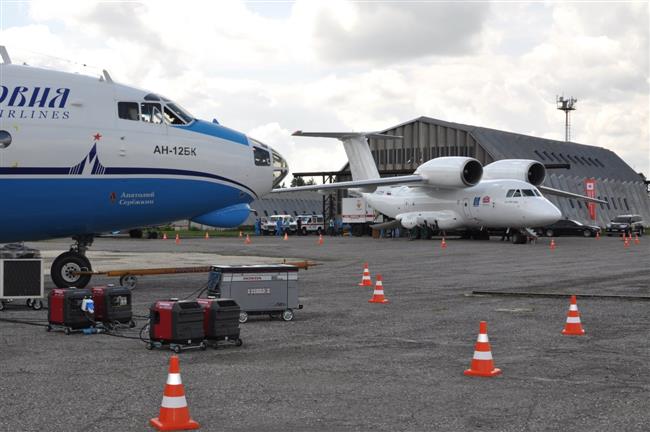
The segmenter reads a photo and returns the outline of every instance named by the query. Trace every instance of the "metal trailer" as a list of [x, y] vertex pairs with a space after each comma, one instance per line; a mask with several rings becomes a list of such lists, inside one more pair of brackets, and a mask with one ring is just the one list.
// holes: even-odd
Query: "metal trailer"
[[25, 300], [27, 306], [37, 310], [43, 309], [44, 286], [43, 263], [39, 251], [27, 247], [21, 244], [10, 244], [0, 248], [0, 310], [3, 310], [6, 304], [20, 299]]
[[303, 308], [298, 299], [298, 266], [279, 264], [277, 265], [216, 265], [211, 267], [208, 283], [208, 295], [234, 299], [241, 309], [239, 322], [243, 323], [247, 321], [249, 315], [260, 315], [267, 314], [272, 318], [279, 316], [285, 321], [291, 321], [294, 317], [294, 310]]

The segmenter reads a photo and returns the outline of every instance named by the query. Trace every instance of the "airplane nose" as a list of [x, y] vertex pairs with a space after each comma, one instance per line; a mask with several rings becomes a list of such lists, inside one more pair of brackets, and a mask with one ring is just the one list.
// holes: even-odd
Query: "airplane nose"
[[546, 201], [542, 207], [539, 211], [539, 217], [541, 220], [540, 226], [553, 224], [562, 218], [562, 214], [560, 210], [554, 205], [550, 201]]
[[288, 163], [286, 161], [276, 150], [270, 148], [272, 155], [272, 160], [273, 176], [274, 178], [273, 183], [273, 187], [278, 187], [282, 181], [287, 175], [289, 171]]

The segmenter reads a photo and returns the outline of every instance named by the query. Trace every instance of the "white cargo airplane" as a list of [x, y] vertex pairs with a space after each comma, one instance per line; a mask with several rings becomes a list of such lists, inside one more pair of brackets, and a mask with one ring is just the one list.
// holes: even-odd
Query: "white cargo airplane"
[[0, 194], [2, 201], [0, 216], [0, 243], [39, 240], [72, 236], [75, 242], [68, 251], [58, 256], [52, 264], [51, 277], [58, 287], [87, 285], [91, 276], [80, 276], [76, 272], [92, 267], [85, 254], [95, 234], [186, 219], [213, 226], [232, 227], [240, 225], [249, 215], [251, 201], [267, 193], [284, 178], [289, 170], [285, 160], [273, 149], [241, 133], [218, 124], [197, 119], [171, 100], [150, 92], [115, 83], [106, 71], [98, 78], [12, 64], [6, 49], [0, 46], [3, 62], [0, 66]]
[[373, 208], [396, 221], [381, 226], [387, 227], [400, 225], [408, 229], [418, 226], [427, 226], [437, 230], [480, 230], [482, 238], [487, 236], [487, 228], [513, 228], [512, 243], [520, 243], [526, 240], [524, 229], [552, 224], [562, 217], [560, 210], [540, 193], [540, 189], [546, 193], [598, 202], [602, 201], [564, 191], [542, 186], [546, 173], [545, 165], [533, 160], [508, 159], [496, 161], [484, 167], [475, 159], [468, 157], [441, 157], [430, 160], [419, 166], [412, 175], [380, 178], [366, 138], [384, 138], [395, 139], [400, 137], [375, 133], [339, 133], [318, 132], [310, 133], [298, 131], [292, 135], [299, 136], [336, 138], [343, 142], [348, 157], [353, 181], [279, 189], [273, 189], [274, 193], [308, 190], [349, 189], [354, 193], [361, 195]]

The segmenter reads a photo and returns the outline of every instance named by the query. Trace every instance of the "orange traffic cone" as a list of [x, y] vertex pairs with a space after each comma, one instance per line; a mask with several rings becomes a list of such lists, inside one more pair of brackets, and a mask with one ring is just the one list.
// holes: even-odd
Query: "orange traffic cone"
[[319, 237], [318, 243], [319, 245], [323, 245], [324, 242], [322, 234], [320, 234]]
[[283, 239], [285, 241], [286, 241], [290, 238], [288, 238], [288, 233], [285, 232]]
[[200, 427], [199, 423], [191, 419], [184, 391], [184, 387], [181, 380], [179, 362], [178, 356], [174, 355], [170, 358], [168, 377], [165, 386], [159, 416], [150, 420], [150, 425], [158, 430], [164, 431], [194, 430]]
[[567, 318], [564, 329], [562, 330], [562, 334], [567, 335], [573, 335], [577, 336], [584, 335], [585, 331], [581, 325], [580, 314], [577, 305], [576, 296], [572, 294], [570, 301], [570, 307], [567, 316]]
[[370, 274], [368, 266], [368, 263], [364, 263], [364, 266], [362, 279], [358, 286], [372, 286], [372, 283]]
[[211, 238], [210, 237], [208, 231], [206, 231], [205, 234], [204, 238], [207, 240]]
[[634, 243], [637, 245], [641, 244], [640, 243], [640, 240], [638, 234], [639, 233], [635, 233]]
[[165, 233], [167, 232], [163, 233], [163, 238], [161, 239], [166, 240], [168, 239], [168, 238], [167, 234]]
[[442, 249], [446, 249], [447, 248], [447, 244], [445, 238], [443, 237], [441, 241], [441, 247]]
[[251, 240], [249, 234], [247, 234], [245, 240], [245, 244], [251, 244]]
[[630, 241], [627, 235], [625, 235], [624, 238], [624, 247], [627, 248], [629, 247]]
[[373, 293], [373, 297], [367, 302], [372, 303], [390, 303], [384, 296], [382, 276], [378, 273], [375, 287]]
[[177, 245], [181, 243], [180, 237], [178, 233], [176, 235], [175, 242]]
[[494, 367], [494, 363], [489, 342], [487, 331], [487, 325], [486, 321], [481, 321], [479, 333], [477, 340], [473, 357], [470, 368], [464, 371], [465, 375], [469, 376], [492, 377], [501, 374], [501, 370]]
[[552, 237], [550, 244], [550, 250], [555, 250], [556, 248], [556, 244], [554, 239]]

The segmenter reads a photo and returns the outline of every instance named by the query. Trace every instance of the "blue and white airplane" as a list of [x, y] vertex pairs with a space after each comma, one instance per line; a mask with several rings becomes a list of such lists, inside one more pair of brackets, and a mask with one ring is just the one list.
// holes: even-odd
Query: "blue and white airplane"
[[72, 236], [75, 241], [70, 250], [56, 257], [51, 269], [52, 280], [59, 287], [84, 287], [91, 277], [75, 273], [92, 267], [85, 254], [95, 234], [185, 219], [216, 227], [236, 227], [246, 220], [251, 210], [249, 204], [279, 184], [288, 172], [287, 164], [281, 155], [265, 144], [220, 124], [197, 119], [171, 100], [151, 92], [115, 83], [106, 71], [98, 78], [13, 64], [5, 48], [0, 47], [3, 62], [0, 66], [0, 195], [2, 202], [0, 217], [0, 243], [39, 240]]

